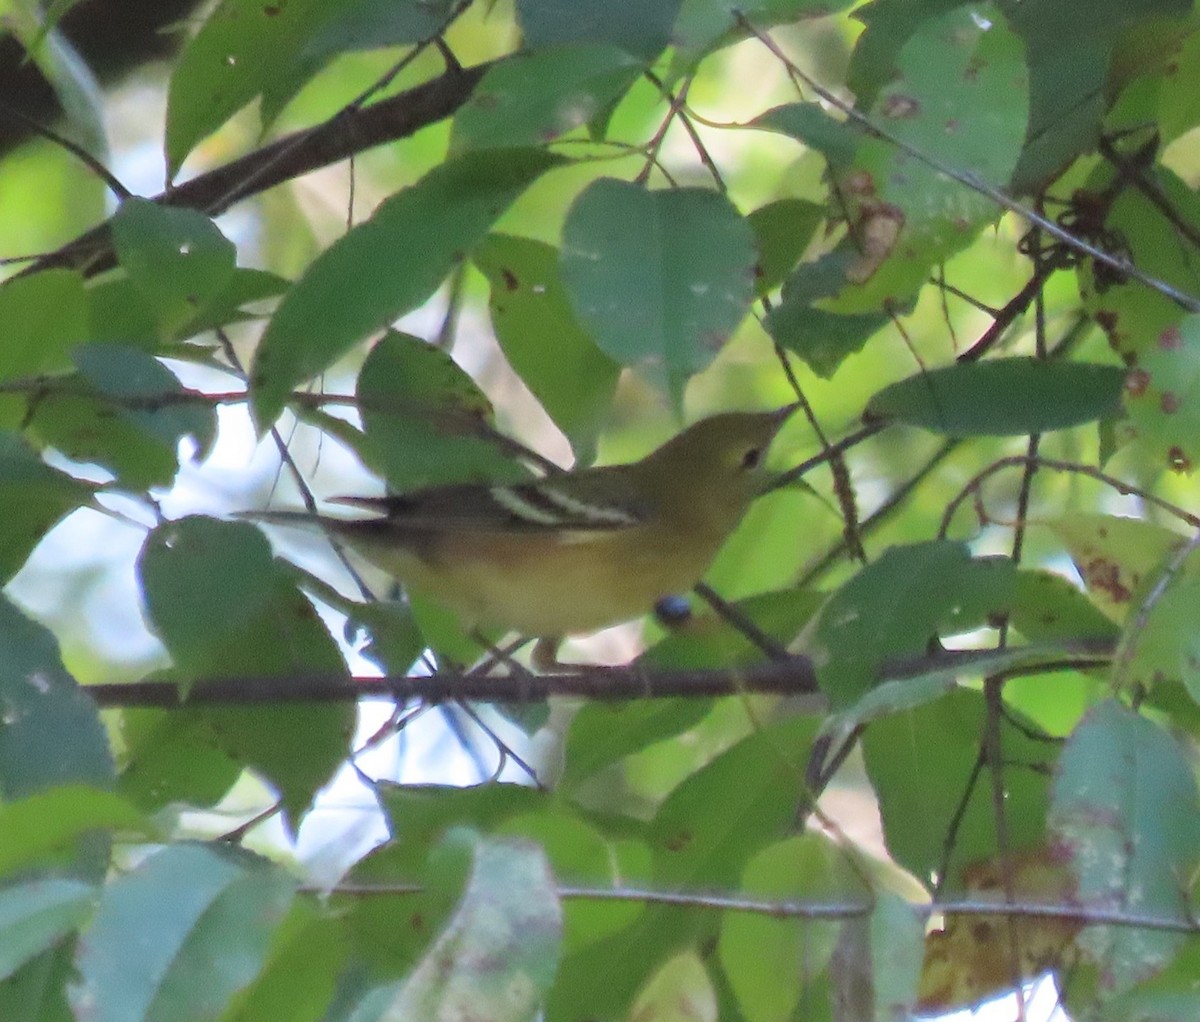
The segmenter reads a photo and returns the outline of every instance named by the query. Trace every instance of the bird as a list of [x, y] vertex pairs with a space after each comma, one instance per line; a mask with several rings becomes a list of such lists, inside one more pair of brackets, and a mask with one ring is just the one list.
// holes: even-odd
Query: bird
[[497, 628], [540, 640], [532, 658], [537, 669], [560, 667], [555, 652], [564, 636], [588, 633], [645, 615], [662, 599], [689, 591], [698, 583], [755, 498], [767, 489], [772, 477], [765, 469], [766, 451], [796, 405], [765, 412], [723, 412], [699, 420], [638, 461], [564, 472], [517, 484], [454, 483], [377, 497], [335, 497], [331, 502], [373, 513], [369, 518], [345, 518], [292, 510], [247, 511], [238, 516], [273, 525], [317, 525], [396, 581], [455, 612], [467, 629]]

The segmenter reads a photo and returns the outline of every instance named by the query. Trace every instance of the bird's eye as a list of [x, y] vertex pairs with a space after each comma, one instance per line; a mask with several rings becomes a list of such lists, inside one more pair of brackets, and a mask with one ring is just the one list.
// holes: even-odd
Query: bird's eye
[[756, 468], [760, 464], [762, 457], [762, 448], [749, 448], [742, 456], [741, 464], [742, 468], [749, 470]]

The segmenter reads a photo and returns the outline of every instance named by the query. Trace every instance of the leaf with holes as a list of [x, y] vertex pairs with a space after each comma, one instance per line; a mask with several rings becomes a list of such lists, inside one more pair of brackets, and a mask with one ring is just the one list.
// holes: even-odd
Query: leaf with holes
[[[1200, 799], [1193, 771], [1181, 749], [1162, 728], [1116, 702], [1108, 700], [1090, 711], [1067, 741], [1056, 768], [1048, 826], [1056, 846], [1077, 879], [1076, 902], [1080, 907], [1184, 923], [1192, 919], [1189, 887], [1200, 864]], [[1164, 969], [1188, 935], [1160, 929], [1096, 925], [1085, 930], [1078, 943], [1100, 970], [1099, 987], [1113, 994]]]

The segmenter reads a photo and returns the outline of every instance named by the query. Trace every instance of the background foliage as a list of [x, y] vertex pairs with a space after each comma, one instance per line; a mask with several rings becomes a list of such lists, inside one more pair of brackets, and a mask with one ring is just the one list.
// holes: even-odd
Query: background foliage
[[[0, 21], [63, 113], [54, 135], [13, 87], [0, 166], [0, 249], [12, 274], [0, 287], [0, 702], [0, 1015], [4, 1019], [567, 1019], [891, 1019], [973, 1003], [1049, 972], [1075, 1019], [1200, 1018], [1193, 898], [1200, 862], [1195, 464], [1200, 454], [1199, 19], [1186, 0], [1032, 3], [625, 0], [222, 0], [187, 13], [160, 63], [102, 94], [73, 42], [89, 3], [6, 0]], [[631, 459], [702, 413], [805, 402], [772, 451], [792, 482], [760, 501], [705, 580], [733, 609], [703, 603], [670, 632], [650, 621], [573, 652], [636, 663], [636, 671], [493, 685], [509, 704], [382, 700], [362, 675], [440, 672], [425, 691], [465, 695], [474, 647], [440, 612], [345, 567], [328, 548], [229, 519], [225, 512], [321, 495], [528, 474], [506, 433], [563, 465]], [[633, 698], [530, 701], [531, 692], [610, 692], [621, 683]]]

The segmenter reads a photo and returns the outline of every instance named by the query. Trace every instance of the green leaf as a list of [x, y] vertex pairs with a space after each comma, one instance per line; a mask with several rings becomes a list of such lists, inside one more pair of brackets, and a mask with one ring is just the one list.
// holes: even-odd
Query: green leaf
[[107, 279], [92, 286], [87, 292], [90, 308], [89, 340], [111, 342], [163, 355], [163, 340], [183, 340], [212, 329], [253, 318], [254, 314], [243, 310], [243, 306], [277, 296], [285, 291], [290, 282], [275, 274], [246, 267], [236, 267], [226, 284], [213, 293], [194, 318], [182, 323], [165, 338], [152, 304], [127, 276]]
[[77, 348], [72, 355], [82, 377], [100, 394], [118, 403], [145, 402], [149, 407], [121, 407], [121, 415], [144, 435], [173, 451], [183, 437], [192, 437], [198, 448], [197, 459], [203, 459], [210, 451], [216, 432], [215, 409], [202, 403], [177, 401], [185, 392], [178, 379], [157, 360], [135, 349], [108, 344], [89, 344]]
[[563, 229], [562, 275], [576, 313], [602, 350], [622, 365], [643, 368], [678, 401], [689, 377], [707, 367], [744, 317], [752, 299], [755, 257], [752, 230], [726, 197], [718, 193], [692, 187], [650, 192], [637, 184], [603, 178], [591, 184], [572, 204]]
[[290, 286], [290, 282], [277, 274], [262, 270], [246, 267], [235, 267], [234, 271], [225, 284], [214, 293], [196, 318], [184, 324], [176, 333], [176, 339], [185, 339], [201, 333], [244, 320], [260, 318], [259, 314], [245, 311], [243, 306], [279, 296]]
[[783, 301], [771, 309], [766, 318], [766, 327], [772, 338], [786, 349], [800, 356], [811, 369], [824, 379], [831, 379], [846, 358], [860, 351], [868, 340], [891, 322], [891, 317], [884, 313], [841, 314], [827, 311], [786, 296]]
[[1200, 119], [1200, 106], [1194, 91], [1186, 87], [1186, 80], [1194, 74], [1200, 57], [1200, 43], [1194, 31], [1194, 10], [1190, 17], [1145, 23], [1131, 41], [1127, 36], [1113, 57], [1118, 61], [1129, 58], [1125, 66], [1132, 77], [1144, 75], [1147, 63], [1152, 63], [1158, 73], [1156, 77], [1155, 113], [1158, 121], [1158, 132], [1165, 146], [1196, 125]]
[[[1076, 901], [1081, 907], [1181, 922], [1191, 919], [1189, 885], [1200, 862], [1200, 798], [1191, 766], [1167, 732], [1111, 699], [1088, 712], [1067, 742], [1056, 769], [1048, 824], [1055, 844], [1077, 878]], [[1164, 969], [1188, 938], [1185, 934], [1120, 925], [1088, 927], [1077, 942], [1099, 969], [1100, 990], [1115, 993]]]
[[694, 950], [684, 950], [665, 960], [638, 992], [627, 1017], [633, 1019], [676, 1020], [715, 1020], [721, 1017], [713, 979], [699, 953]]
[[110, 222], [117, 259], [154, 315], [163, 337], [170, 336], [184, 324], [194, 320], [230, 282], [235, 270], [236, 249], [211, 220], [195, 210], [166, 207], [144, 199], [132, 198], [125, 200]]
[[873, 892], [874, 905], [868, 916], [851, 917], [843, 923], [830, 968], [833, 998], [843, 1017], [884, 1022], [913, 1017], [925, 948], [925, 918], [912, 905], [888, 890]]
[[167, 711], [127, 709], [120, 714], [122, 762], [118, 791], [141, 810], [151, 814], [173, 803], [201, 807], [216, 805], [242, 775], [244, 766], [219, 747], [206, 710], [190, 710], [179, 707]]
[[[1028, 116], [1028, 83], [1022, 43], [991, 4], [975, 8], [962, 7], [931, 17], [927, 6], [897, 55], [893, 66], [866, 113], [871, 121], [908, 147], [996, 188], [1006, 186], [1023, 148]], [[886, 138], [865, 134], [856, 149], [853, 163], [838, 176], [856, 238], [868, 240], [861, 248], [847, 241], [858, 255], [846, 274], [847, 287], [836, 311], [856, 313], [882, 311], [922, 287], [934, 266], [971, 244], [983, 227], [999, 218], [996, 202], [917, 159]]]
[[751, 0], [683, 0], [670, 39], [677, 53], [672, 71], [679, 74], [717, 47], [747, 34], [739, 25], [738, 14], [761, 32], [777, 24], [794, 23], [808, 17], [826, 17], [849, 5], [849, 0]]
[[68, 938], [59, 945], [32, 959], [19, 969], [12, 977], [0, 984], [0, 1011], [5, 1019], [38, 1022], [75, 1022], [75, 1018], [67, 1002], [67, 990], [74, 977], [71, 953], [73, 949], [72, 940]]
[[525, 842], [490, 839], [478, 843], [470, 879], [455, 915], [410, 977], [396, 991], [385, 1017], [394, 1019], [487, 1018], [496, 1022], [532, 1022], [538, 1015], [542, 999], [552, 982], [559, 955], [562, 919], [552, 877], [542, 855]]
[[264, 965], [274, 930], [285, 916], [295, 892], [295, 882], [280, 868], [244, 853], [195, 843], [168, 846], [106, 887], [92, 924], [84, 933], [76, 958], [80, 982], [71, 991], [73, 1010], [98, 1022], [149, 1022], [156, 1019], [217, 1018], [236, 993], [248, 985]]
[[[443, 818], [441, 826], [419, 827], [402, 832], [393, 829], [396, 839], [378, 847], [357, 863], [345, 879], [347, 883], [373, 887], [399, 886], [417, 888], [400, 900], [333, 894], [332, 905], [344, 920], [350, 954], [368, 964], [373, 976], [399, 979], [411, 972], [450, 917], [458, 903], [470, 870], [471, 850], [463, 847], [466, 823]], [[441, 802], [439, 786], [414, 786], [432, 797], [425, 798], [426, 808]], [[516, 788], [511, 785], [495, 785], [502, 790]], [[474, 803], [480, 803], [477, 788]]]
[[1014, 577], [1013, 563], [1005, 558], [972, 559], [965, 545], [941, 541], [892, 548], [838, 590], [824, 606], [809, 644], [822, 687], [836, 709], [850, 707], [879, 681], [879, 668], [885, 660], [923, 653], [934, 636], [959, 634], [976, 628], [1002, 613], [1011, 602]]
[[[959, 685], [958, 672], [942, 671], [914, 678], [894, 679], [883, 682], [868, 690], [849, 709], [829, 715], [822, 724], [820, 735], [830, 738], [832, 747], [836, 748], [849, 739], [856, 729], [875, 720], [920, 707], [954, 691]], [[1010, 654], [997, 665], [1002, 668], [1011, 666], [1013, 662], [1020, 662], [1020, 658]]]
[[91, 914], [97, 895], [97, 889], [91, 885], [68, 879], [47, 879], [0, 890], [0, 980], [7, 979], [19, 968], [34, 957], [48, 950], [85, 920]]
[[127, 487], [133, 491], [171, 484], [179, 468], [179, 443], [186, 436], [195, 440], [197, 459], [206, 457], [216, 436], [216, 407], [197, 401], [181, 401], [184, 390], [177, 378], [153, 357], [135, 348], [99, 343], [82, 345], [73, 352], [79, 374], [62, 378], [67, 394], [48, 394], [35, 405], [26, 427], [40, 440], [78, 462], [93, 463], [108, 469]]
[[1115, 641], [1119, 633], [1112, 621], [1074, 585], [1060, 575], [1041, 569], [1022, 569], [1017, 573], [1015, 597], [1009, 618], [1010, 624], [1030, 642], [1045, 642], [1093, 639]]
[[[513, 817], [503, 822], [495, 833], [510, 837], [523, 838], [535, 844], [545, 856], [558, 884], [604, 889], [630, 885], [635, 879], [621, 869], [612, 843], [598, 830], [566, 809], [547, 806], [541, 811]], [[642, 906], [629, 902], [574, 899], [563, 905], [563, 953], [574, 952], [621, 930], [635, 920], [642, 910]]]
[[104, 788], [112, 783], [114, 770], [106, 732], [96, 707], [63, 666], [56, 638], [44, 627], [28, 618], [5, 598], [0, 598], [0, 710], [4, 716], [0, 733], [0, 793], [5, 799], [20, 798], [57, 785], [81, 782]]
[[391, 832], [418, 861], [451, 827], [462, 825], [486, 832], [511, 816], [534, 811], [545, 802], [545, 794], [516, 784], [489, 783], [470, 787], [458, 787], [442, 785], [386, 785], [377, 789], [381, 806], [388, 818]]
[[1128, 374], [1124, 395], [1129, 418], [1126, 434], [1134, 439], [1153, 465], [1179, 472], [1191, 472], [1200, 461], [1200, 445], [1196, 439], [1200, 424], [1200, 314], [1183, 317], [1177, 327], [1167, 327], [1158, 336], [1156, 346], [1141, 350]]
[[276, 58], [283, 66], [264, 81], [264, 118], [269, 122], [279, 113], [303, 83], [332, 57], [344, 53], [412, 44], [431, 39], [440, 33], [459, 11], [457, 0], [391, 0], [383, 4], [375, 0], [341, 0], [334, 4], [316, 1], [301, 11], [297, 26], [297, 54], [279, 53]]
[[925, 916], [898, 895], [885, 890], [875, 893], [876, 902], [870, 917], [869, 927], [874, 1005], [874, 1019], [878, 1022], [888, 1022], [910, 1016], [916, 1003], [925, 947]]
[[[776, 723], [737, 742], [683, 782], [664, 800], [649, 828], [647, 839], [652, 842], [653, 870], [650, 886], [665, 890], [720, 890], [735, 887], [752, 855], [768, 844], [786, 837], [793, 820], [802, 771], [802, 752], [812, 740], [816, 721], [795, 716]], [[551, 1018], [575, 1005], [598, 1017], [626, 1017], [636, 994], [660, 963], [685, 943], [705, 944], [719, 935], [720, 913], [697, 910], [681, 913], [671, 906], [647, 906], [631, 926], [564, 959], [546, 1012]]]
[[[362, 655], [372, 659], [387, 675], [406, 675], [424, 650], [425, 644], [411, 608], [408, 604], [393, 600], [362, 603], [344, 599], [330, 604], [347, 615], [349, 627], [363, 627], [369, 634], [369, 641], [361, 650]], [[326, 603], [326, 595], [323, 591], [319, 597]]]
[[1200, 606], [1200, 554], [1191, 544], [1170, 556], [1159, 572], [1148, 577], [1146, 589], [1153, 594], [1153, 601], [1137, 607], [1137, 612], [1128, 618], [1114, 664], [1112, 681], [1119, 690], [1129, 686], [1148, 691], [1158, 683], [1183, 682], [1193, 700], [1200, 703], [1200, 632], [1197, 628], [1197, 611]]
[[262, 428], [276, 419], [293, 387], [328, 367], [357, 342], [424, 302], [511, 202], [543, 173], [562, 162], [558, 158], [537, 149], [510, 149], [497, 152], [470, 152], [438, 166], [420, 181], [383, 202], [370, 219], [352, 229], [317, 258], [281, 302], [260, 343], [251, 372], [254, 412]]
[[273, 560], [267, 539], [254, 526], [193, 516], [159, 526], [149, 534], [139, 560], [139, 573], [151, 622], [171, 654], [179, 677], [184, 682], [242, 674], [285, 674], [297, 671], [341, 671], [341, 657], [311, 606], [296, 590], [286, 572]]
[[[981, 693], [961, 690], [914, 709], [889, 715], [871, 723], [861, 740], [869, 778], [878, 798], [888, 851], [897, 863], [918, 878], [946, 877], [945, 892], [963, 890], [962, 870], [977, 861], [995, 856], [995, 819], [990, 784], [979, 781], [967, 792], [976, 770], [988, 714]], [[1035, 729], [1025, 730], [1003, 723], [1001, 737], [1004, 761], [1015, 765], [1004, 772], [1006, 817], [1010, 854], [1036, 847], [1046, 838], [1044, 830], [1048, 783], [1045, 761], [1054, 748], [1029, 736]], [[947, 845], [949, 828], [958, 820], [952, 847]]]
[[1065, 428], [1119, 415], [1125, 371], [1119, 367], [1088, 363], [1051, 361], [1028, 358], [1009, 358], [943, 367], [922, 373], [886, 387], [871, 398], [865, 416], [893, 420], [952, 436], [996, 436], [1023, 435]]
[[823, 155], [833, 171], [841, 172], [851, 166], [864, 133], [852, 122], [837, 119], [820, 104], [813, 102], [796, 102], [770, 108], [748, 124], [749, 128], [786, 134]]
[[478, 429], [491, 423], [493, 416], [491, 403], [470, 377], [442, 349], [411, 335], [389, 331], [371, 350], [358, 377], [356, 392], [364, 429], [363, 459], [385, 477], [392, 489], [398, 491], [447, 482], [480, 481], [514, 481], [528, 476], [517, 462]]
[[[721, 964], [747, 1022], [783, 1022], [794, 1017], [813, 977], [826, 969], [838, 939], [839, 922], [776, 918], [761, 914], [730, 912], [722, 918], [718, 948]], [[867, 894], [843, 850], [823, 834], [805, 834], [767, 846], [748, 862], [737, 894], [754, 900], [828, 902], [864, 899]]]
[[[1137, 267], [1188, 294], [1200, 294], [1200, 256], [1190, 244], [1180, 243], [1177, 221], [1195, 222], [1200, 216], [1200, 196], [1170, 168], [1154, 165], [1140, 170], [1153, 199], [1141, 189], [1120, 190], [1104, 218], [1104, 244], [1129, 258]], [[1175, 341], [1172, 334], [1188, 316], [1172, 299], [1153, 289], [1085, 260], [1080, 263], [1078, 275], [1085, 308], [1105, 332], [1114, 351], [1133, 368], [1127, 398], [1131, 411], [1140, 390], [1137, 367], [1144, 356], [1177, 359], [1186, 380], [1189, 348]], [[1096, 168], [1084, 182], [1086, 194], [1102, 194], [1116, 184], [1116, 173], [1107, 161]], [[1159, 206], [1165, 204], [1173, 212], [1167, 216]], [[1188, 326], [1187, 337], [1195, 329]]]
[[6, 525], [0, 533], [0, 579], [8, 580], [19, 570], [34, 548], [49, 530], [70, 512], [91, 501], [92, 487], [48, 466], [35, 455], [19, 436], [0, 430], [0, 517]]
[[[900, 718], [956, 691], [966, 678], [977, 679], [994, 674], [1019, 671], [1029, 677], [1043, 664], [1060, 663], [1064, 657], [1071, 656], [1083, 660], [1083, 656], [1071, 648], [1057, 645], [1013, 646], [979, 651], [965, 658], [956, 658], [955, 666], [930, 668], [905, 676], [892, 678], [865, 692], [852, 707], [826, 717], [819, 734], [827, 738], [830, 749], [839, 749], [852, 738], [856, 730], [876, 721]], [[1108, 663], [1107, 655], [1097, 653], [1095, 661], [1099, 668]]]
[[672, 890], [690, 887], [717, 888], [735, 883], [750, 856], [767, 843], [784, 836], [794, 814], [802, 770], [799, 753], [811, 741], [817, 721], [793, 718], [762, 729], [738, 742], [680, 784], [660, 806], [650, 830], [655, 848], [655, 879]]
[[306, 901], [294, 901], [288, 916], [274, 934], [263, 968], [251, 985], [236, 996], [231, 1009], [221, 1015], [221, 1022], [258, 1022], [276, 1019], [292, 1022], [321, 1022], [334, 995], [339, 978], [346, 966], [346, 948], [340, 920], [332, 918], [314, 904]]
[[1146, 0], [1132, 5], [1120, 0], [1069, 0], [1051, 5], [1004, 4], [1005, 13], [1026, 44], [1030, 81], [1030, 118], [1027, 144], [1011, 178], [1014, 193], [1037, 193], [1079, 155], [1091, 151], [1099, 136], [1108, 97], [1112, 62], [1124, 49], [1124, 33], [1139, 22], [1182, 17], [1192, 9], [1188, 0]]
[[258, 771], [279, 790], [283, 805], [285, 825], [292, 830], [312, 803], [318, 792], [329, 783], [350, 752], [356, 720], [355, 705], [349, 704], [239, 707], [209, 707], [201, 714], [215, 744], [239, 763]]
[[143, 433], [106, 399], [85, 394], [88, 388], [78, 376], [63, 377], [67, 385], [77, 382], [79, 393], [50, 396], [39, 402], [27, 423], [28, 436], [40, 446], [48, 446], [80, 464], [92, 464], [110, 472], [121, 485], [135, 492], [154, 486], [169, 486], [179, 469], [177, 448], [167, 446]]
[[792, 270], [810, 243], [818, 228], [826, 220], [827, 212], [823, 205], [796, 198], [784, 198], [763, 205], [749, 214], [747, 219], [755, 235], [759, 255], [756, 278], [756, 289], [760, 297], [775, 289]]
[[[250, 524], [221, 522], [197, 516], [163, 524], [149, 534], [137, 564], [150, 621], [173, 657], [176, 678], [184, 694], [196, 680], [243, 675], [344, 674], [346, 665], [310, 602], [296, 589], [290, 572], [272, 558], [266, 538]], [[216, 742], [236, 759], [262, 769], [281, 791], [288, 814], [294, 816], [303, 810], [345, 757], [355, 717], [353, 704], [260, 708], [252, 712], [243, 707], [206, 711]]]
[[[68, 365], [68, 353], [76, 345], [86, 340], [88, 335], [87, 295], [79, 274], [64, 270], [51, 270], [32, 276], [9, 280], [0, 287], [0, 379], [12, 380], [63, 368]], [[12, 428], [21, 422], [28, 399], [24, 396], [7, 395], [0, 399], [0, 422]]]
[[1112, 997], [1098, 1007], [1098, 1022], [1128, 1022], [1132, 1019], [1147, 1022], [1188, 1022], [1200, 1012], [1200, 992], [1195, 989], [1195, 976], [1200, 973], [1200, 942], [1192, 940], [1182, 946], [1169, 966], [1151, 978]]
[[603, 43], [617, 46], [649, 62], [666, 46], [682, 0], [646, 0], [633, 6], [620, 0], [594, 0], [582, 6], [572, 0], [517, 0], [516, 12], [527, 49], [537, 50], [564, 43]]
[[1124, 622], [1138, 597], [1143, 595], [1151, 580], [1157, 577], [1165, 561], [1185, 540], [1180, 534], [1164, 526], [1143, 520], [1113, 515], [1077, 512], [1060, 518], [1047, 520], [1045, 524], [1061, 539], [1094, 603], [1113, 621]]
[[558, 251], [551, 246], [531, 239], [492, 233], [475, 252], [474, 261], [491, 285], [489, 305], [494, 332], [508, 361], [571, 442], [579, 465], [590, 464], [620, 376], [620, 366], [601, 351], [576, 318], [561, 280]]
[[697, 725], [712, 709], [712, 700], [680, 697], [673, 699], [638, 700], [610, 705], [597, 702], [586, 703], [572, 719], [567, 733], [563, 775], [560, 783], [566, 791], [570, 791], [600, 771], [658, 741], [667, 740]]
[[451, 142], [451, 153], [468, 150], [545, 144], [585, 124], [617, 100], [641, 74], [642, 64], [627, 52], [612, 45], [587, 46], [570, 45], [517, 54], [491, 67], [455, 116]]
[[77, 863], [82, 868], [64, 870], [97, 882], [103, 881], [107, 866], [107, 856], [91, 855], [92, 863], [74, 856], [99, 831], [130, 831], [147, 836], [152, 832], [148, 822], [126, 801], [113, 793], [81, 785], [63, 785], [5, 803], [0, 808], [0, 877], [36, 867]]
[[454, 7], [453, 0], [337, 0], [285, 0], [269, 5], [253, 0], [223, 0], [185, 47], [174, 68], [169, 86], [166, 140], [169, 176], [173, 179], [192, 148], [260, 94], [263, 118], [268, 125], [302, 86], [336, 54], [347, 51], [413, 43], [435, 36]]
[[169, 178], [175, 179], [184, 160], [194, 146], [262, 92], [270, 78], [280, 70], [276, 55], [294, 56], [294, 48], [288, 45], [288, 26], [312, 4], [292, 3], [269, 6], [249, 0], [223, 0], [185, 47], [172, 72], [168, 98], [165, 144]]

